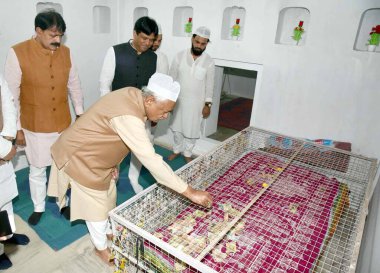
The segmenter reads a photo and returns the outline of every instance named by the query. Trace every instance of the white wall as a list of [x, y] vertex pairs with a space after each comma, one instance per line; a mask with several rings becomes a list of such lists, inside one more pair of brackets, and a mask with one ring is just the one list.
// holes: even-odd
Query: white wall
[[[351, 0], [343, 6], [337, 1], [322, 0], [317, 3], [312, 1], [266, 1], [262, 0], [250, 1], [226, 1], [210, 0], [206, 6], [201, 0], [187, 1], [119, 0], [69, 1], [57, 0], [63, 7], [64, 18], [67, 24], [66, 43], [72, 50], [80, 75], [85, 96], [85, 104], [86, 108], [98, 98], [98, 79], [105, 52], [110, 45], [129, 40], [132, 36], [133, 24], [133, 12], [135, 7], [147, 7], [149, 15], [161, 23], [164, 35], [162, 49], [171, 60], [176, 52], [190, 46], [190, 37], [172, 37], [173, 8], [180, 6], [192, 6], [194, 10], [193, 22], [195, 28], [201, 25], [208, 25], [212, 30], [211, 43], [206, 50], [212, 57], [240, 62], [257, 63], [264, 65], [262, 85], [254, 105], [256, 112], [253, 121], [255, 126], [299, 137], [316, 138], [329, 138], [352, 142], [354, 151], [371, 157], [380, 158], [380, 125], [377, 121], [380, 109], [377, 105], [380, 98], [378, 74], [380, 70], [380, 54], [352, 50], [362, 13], [369, 8], [380, 7], [380, 0]], [[3, 67], [9, 47], [31, 37], [34, 32], [33, 23], [37, 1], [25, 0], [2, 0], [0, 4], [0, 66]], [[310, 23], [307, 27], [308, 39], [304, 46], [279, 45], [274, 43], [279, 12], [283, 8], [294, 6], [306, 7], [310, 12]], [[223, 10], [233, 5], [243, 6], [246, 10], [246, 22], [243, 41], [220, 40]], [[105, 5], [111, 7], [111, 34], [94, 34], [92, 27], [92, 9], [93, 5]]]
[[[380, 54], [354, 51], [353, 47], [361, 15], [366, 9], [380, 6], [380, 1], [376, 0], [357, 1], [353, 0], [345, 1], [344, 5], [338, 1], [281, 1], [268, 1], [264, 11], [266, 32], [263, 37], [263, 58], [264, 68], [261, 95], [255, 122], [256, 126], [299, 137], [316, 138], [329, 138], [352, 142], [354, 152], [371, 157], [380, 158], [380, 124], [377, 120], [380, 113], [380, 108], [377, 104], [380, 100], [379, 84]], [[310, 10], [310, 24], [307, 29], [308, 37], [306, 45], [301, 47], [273, 44], [274, 35], [276, 28], [276, 19], [280, 10], [285, 7], [298, 5], [304, 6]]]

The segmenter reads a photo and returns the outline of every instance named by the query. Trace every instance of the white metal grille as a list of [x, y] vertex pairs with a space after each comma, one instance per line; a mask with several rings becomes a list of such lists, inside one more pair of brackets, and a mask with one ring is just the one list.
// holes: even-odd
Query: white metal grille
[[354, 272], [369, 199], [376, 168], [376, 161], [339, 150], [249, 127], [221, 144], [212, 151], [188, 164], [176, 172], [180, 177], [195, 188], [209, 191], [214, 199], [213, 208], [209, 210], [198, 206], [183, 197], [160, 185], [153, 186], [113, 210], [110, 214], [114, 235], [113, 248], [117, 269], [125, 272], [129, 262], [146, 272]]

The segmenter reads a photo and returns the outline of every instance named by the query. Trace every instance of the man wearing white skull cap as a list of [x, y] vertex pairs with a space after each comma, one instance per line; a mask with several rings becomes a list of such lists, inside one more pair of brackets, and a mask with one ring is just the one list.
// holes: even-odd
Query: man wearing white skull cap
[[108, 212], [116, 206], [116, 182], [118, 164], [132, 151], [158, 182], [181, 194], [197, 204], [208, 206], [212, 203], [212, 198], [208, 192], [196, 190], [189, 186], [173, 172], [160, 155], [156, 154], [145, 129], [146, 120], [157, 122], [168, 117], [168, 113], [172, 111], [180, 91], [180, 85], [169, 76], [164, 74], [156, 73], [150, 78], [147, 86], [140, 90], [133, 87], [128, 87], [117, 90], [102, 97], [90, 108], [69, 128], [63, 132], [51, 150], [54, 161], [51, 172], [48, 195], [58, 197], [60, 206], [64, 204], [65, 193], [70, 185], [71, 189], [71, 221], [78, 219], [85, 219], [96, 254], [107, 263], [111, 253], [107, 247], [107, 234], [111, 233], [108, 226]]
[[208, 54], [204, 52], [210, 39], [210, 30], [206, 27], [202, 26], [197, 28], [191, 40], [191, 48], [178, 53], [174, 59], [170, 68], [169, 74], [181, 84], [181, 93], [179, 96], [177, 104], [174, 110], [170, 128], [173, 132], [174, 137], [173, 152], [168, 159], [172, 160], [177, 157], [182, 152], [186, 161], [190, 162], [192, 158], [192, 151], [195, 145], [196, 141], [200, 136], [202, 118], [207, 118], [210, 114], [212, 102], [214, 83], [214, 79], [215, 67], [214, 62]]

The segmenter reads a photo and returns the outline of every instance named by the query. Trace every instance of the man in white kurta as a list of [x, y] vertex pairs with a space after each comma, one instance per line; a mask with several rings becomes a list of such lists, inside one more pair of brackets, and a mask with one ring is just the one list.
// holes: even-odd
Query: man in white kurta
[[170, 127], [173, 132], [174, 137], [173, 152], [168, 159], [173, 160], [182, 152], [187, 162], [191, 161], [192, 157], [192, 153], [197, 139], [200, 138], [201, 124], [203, 118], [207, 118], [210, 114], [212, 102], [214, 83], [214, 79], [215, 67], [214, 62], [208, 54], [204, 52], [209, 41], [210, 31], [207, 27], [199, 27], [193, 35], [191, 40], [192, 47], [178, 53], [174, 59], [170, 68], [169, 74], [181, 84], [181, 93], [173, 113]]
[[165, 53], [163, 53], [160, 49], [159, 51], [162, 41], [163, 37], [161, 25], [159, 23], [158, 26], [158, 34], [155, 39], [151, 48], [156, 54], [157, 56], [157, 63], [156, 72], [166, 74], [168, 74], [169, 70], [169, 64], [168, 59]]
[[[0, 74], [0, 94], [1, 92], [0, 101], [0, 211], [7, 211], [10, 226], [12, 230], [13, 234], [8, 235], [0, 238], [0, 270], [4, 270], [12, 266], [12, 263], [4, 252], [3, 241], [18, 244], [26, 245], [29, 241], [28, 237], [22, 234], [13, 233], [16, 229], [15, 225], [12, 201], [18, 194], [14, 170], [11, 160], [16, 155], [16, 147], [11, 144], [16, 135], [16, 123], [17, 113], [14, 104], [13, 98], [6, 83]], [[5, 223], [0, 223], [1, 225]]]
[[[27, 221], [32, 225], [37, 225], [45, 209], [46, 188], [47, 178], [46, 173], [47, 167], [51, 165], [50, 147], [60, 135], [61, 131], [69, 126], [71, 119], [67, 95], [68, 90], [77, 117], [83, 113], [83, 96], [77, 71], [68, 48], [61, 44], [61, 40], [66, 28], [65, 22], [59, 13], [51, 11], [37, 13], [35, 24], [36, 35], [31, 39], [14, 46], [9, 50], [5, 66], [5, 78], [13, 95], [18, 113], [16, 145], [25, 146], [26, 155], [30, 166], [29, 181], [31, 196], [34, 206], [34, 211]], [[44, 115], [38, 115], [38, 111], [46, 111]], [[56, 121], [64, 116], [65, 122]], [[24, 120], [33, 119], [29, 124]], [[47, 21], [53, 25], [47, 25]]]

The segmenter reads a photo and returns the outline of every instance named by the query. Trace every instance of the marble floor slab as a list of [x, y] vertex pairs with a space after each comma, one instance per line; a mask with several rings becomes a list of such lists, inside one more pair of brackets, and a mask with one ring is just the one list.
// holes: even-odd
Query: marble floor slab
[[9, 256], [14, 266], [3, 272], [10, 273], [88, 273], [110, 273], [114, 272], [114, 268], [103, 263], [94, 253], [94, 247], [91, 242], [89, 235], [87, 235], [58, 251], [51, 249], [44, 241], [43, 242], [29, 225], [22, 220], [19, 216], [15, 215], [15, 218], [17, 230], [16, 232], [26, 234], [30, 239], [30, 243], [25, 246], [19, 246], [5, 245], [5, 253]]

